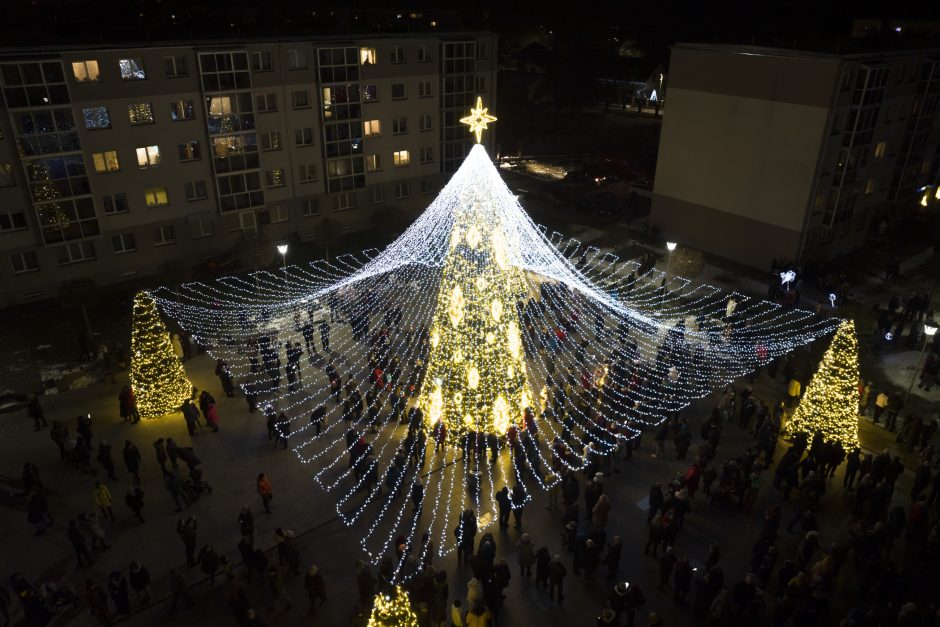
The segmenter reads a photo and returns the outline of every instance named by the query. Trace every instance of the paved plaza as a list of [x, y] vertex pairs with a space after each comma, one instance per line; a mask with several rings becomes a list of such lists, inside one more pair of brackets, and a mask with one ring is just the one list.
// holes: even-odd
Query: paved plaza
[[[154, 579], [154, 604], [135, 610], [130, 625], [163, 625], [169, 619], [168, 569], [182, 567], [196, 605], [191, 609], [181, 609], [170, 620], [177, 625], [234, 625], [228, 605], [228, 585], [221, 576], [212, 587], [198, 567], [186, 569], [183, 545], [176, 533], [176, 521], [191, 512], [198, 520], [197, 548], [208, 542], [242, 568], [236, 547], [240, 537], [237, 517], [241, 505], [249, 505], [255, 513], [257, 545], [273, 549], [275, 528], [293, 529], [299, 540], [302, 569], [315, 563], [325, 575], [329, 599], [315, 615], [308, 616], [302, 575], [289, 580], [288, 593], [297, 602], [293, 609], [270, 611], [266, 588], [256, 581], [247, 586], [254, 606], [273, 625], [355, 625], [356, 601], [355, 562], [365, 557], [359, 543], [366, 520], [349, 529], [339, 521], [334, 501], [313, 482], [314, 467], [301, 463], [291, 450], [276, 449], [268, 438], [262, 413], [249, 414], [244, 397], [225, 398], [213, 373], [214, 360], [205, 354], [185, 362], [195, 387], [212, 391], [218, 402], [220, 430], [189, 437], [180, 413], [130, 426], [118, 417], [117, 395], [122, 384], [98, 383], [86, 389], [42, 398], [48, 420], [63, 420], [73, 432], [77, 414], [91, 412], [96, 446], [103, 439], [113, 444], [118, 480], [109, 482], [99, 464], [95, 478], [63, 463], [47, 429], [35, 433], [24, 412], [5, 415], [1, 424], [4, 446], [2, 475], [9, 491], [0, 514], [6, 536], [0, 548], [0, 560], [8, 574], [20, 570], [31, 582], [71, 582], [81, 592], [86, 577], [104, 587], [111, 570], [126, 571], [131, 559], [147, 565]], [[496, 537], [498, 556], [505, 556], [514, 570], [500, 624], [522, 627], [552, 625], [591, 625], [611, 590], [601, 575], [593, 583], [571, 573], [571, 554], [562, 550], [560, 512], [547, 511], [545, 493], [535, 490], [533, 502], [526, 509], [523, 528], [538, 546], [547, 545], [552, 553], [561, 553], [569, 568], [564, 605], [558, 606], [530, 581], [521, 580], [515, 559], [521, 531], [491, 529]], [[656, 590], [658, 562], [642, 553], [646, 537], [646, 499], [651, 482], [665, 483], [687, 468], [688, 462], [676, 461], [670, 443], [666, 460], [652, 458], [652, 435], [646, 434], [641, 449], [604, 484], [613, 506], [607, 536], [621, 535], [625, 544], [619, 578], [641, 584], [648, 600], [638, 624], [645, 624], [645, 611], [655, 611], [671, 625], [689, 622], [691, 614], [673, 604], [670, 595]], [[780, 499], [767, 480], [754, 509], [746, 512], [706, 506], [699, 493], [675, 550], [700, 562], [712, 541], [722, 542], [722, 565], [730, 583], [747, 573], [751, 546], [757, 537], [765, 506]], [[182, 446], [193, 446], [214, 491], [193, 503], [189, 512], [177, 513], [156, 464], [152, 442], [160, 437], [173, 437]], [[112, 549], [95, 553], [92, 567], [79, 569], [65, 532], [67, 521], [94, 508], [93, 479], [105, 481], [114, 495], [117, 521], [102, 521]], [[26, 519], [24, 498], [16, 495], [24, 461], [38, 465], [55, 523], [44, 537], [36, 537]], [[126, 439], [136, 443], [144, 458], [141, 472], [146, 524], [137, 521], [122, 500], [131, 479], [119, 456]], [[822, 500], [820, 519], [825, 537], [844, 536], [850, 523], [847, 494], [841, 490], [841, 471]], [[727, 424], [715, 460], [720, 462], [742, 452], [753, 443], [749, 432]], [[470, 567], [457, 567], [453, 552], [444, 558], [435, 557], [434, 566], [447, 570], [452, 599], [465, 597]], [[275, 492], [271, 515], [264, 514], [254, 486], [258, 471], [268, 474]], [[880, 450], [894, 438], [862, 419], [861, 440], [867, 449]], [[764, 375], [756, 381], [757, 397], [772, 402], [782, 395], [783, 382]], [[694, 433], [715, 402], [714, 395], [684, 410]], [[95, 624], [86, 607], [60, 615], [59, 624]], [[799, 536], [784, 533], [778, 547], [783, 556], [794, 551]], [[903, 477], [894, 495], [906, 495], [909, 478]], [[426, 472], [441, 472], [431, 461]], [[843, 577], [839, 584], [851, 586], [850, 578]], [[793, 514], [785, 508], [784, 522]]]

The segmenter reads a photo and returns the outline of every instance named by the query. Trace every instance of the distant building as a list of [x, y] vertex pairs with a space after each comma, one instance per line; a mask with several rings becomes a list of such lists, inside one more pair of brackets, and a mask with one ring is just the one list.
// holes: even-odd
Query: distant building
[[61, 281], [84, 276], [105, 284], [154, 273], [167, 260], [197, 264], [232, 248], [240, 235], [265, 227], [273, 240], [314, 239], [325, 216], [342, 232], [366, 229], [380, 212], [415, 212], [426, 205], [464, 158], [474, 140], [460, 122], [479, 94], [495, 110], [496, 36], [487, 32], [469, 32], [301, 39], [258, 39], [124, 47], [16, 48], [0, 52], [0, 305], [54, 296]]
[[762, 269], [774, 258], [785, 260], [827, 259], [863, 244], [871, 226], [918, 206], [926, 186], [936, 186], [939, 127], [937, 113], [940, 90], [940, 50], [841, 55], [741, 46], [679, 44], [672, 48], [669, 79], [669, 105], [663, 123], [650, 219], [672, 240]]

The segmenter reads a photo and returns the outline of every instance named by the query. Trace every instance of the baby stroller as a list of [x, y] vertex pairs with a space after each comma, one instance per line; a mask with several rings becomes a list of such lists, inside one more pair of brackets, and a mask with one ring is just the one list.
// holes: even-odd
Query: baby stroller
[[196, 501], [201, 495], [212, 493], [212, 488], [208, 483], [203, 480], [203, 474], [200, 469], [194, 468], [189, 478], [183, 479], [182, 484], [182, 488], [188, 499], [192, 502]]

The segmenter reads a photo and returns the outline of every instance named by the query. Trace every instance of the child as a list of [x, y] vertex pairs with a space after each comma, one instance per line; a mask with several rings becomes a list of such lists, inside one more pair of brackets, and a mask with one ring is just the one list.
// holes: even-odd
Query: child
[[461, 602], [459, 599], [454, 601], [451, 610], [451, 627], [465, 627], [466, 623], [464, 622]]

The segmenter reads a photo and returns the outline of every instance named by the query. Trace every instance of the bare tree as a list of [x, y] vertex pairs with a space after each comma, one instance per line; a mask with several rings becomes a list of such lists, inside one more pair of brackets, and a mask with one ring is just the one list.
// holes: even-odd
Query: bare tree
[[82, 315], [88, 337], [93, 338], [93, 332], [88, 313], [88, 309], [96, 304], [100, 297], [100, 290], [98, 285], [94, 280], [87, 278], [77, 278], [61, 283], [59, 290], [59, 295], [64, 307], [71, 310], [80, 310]]

